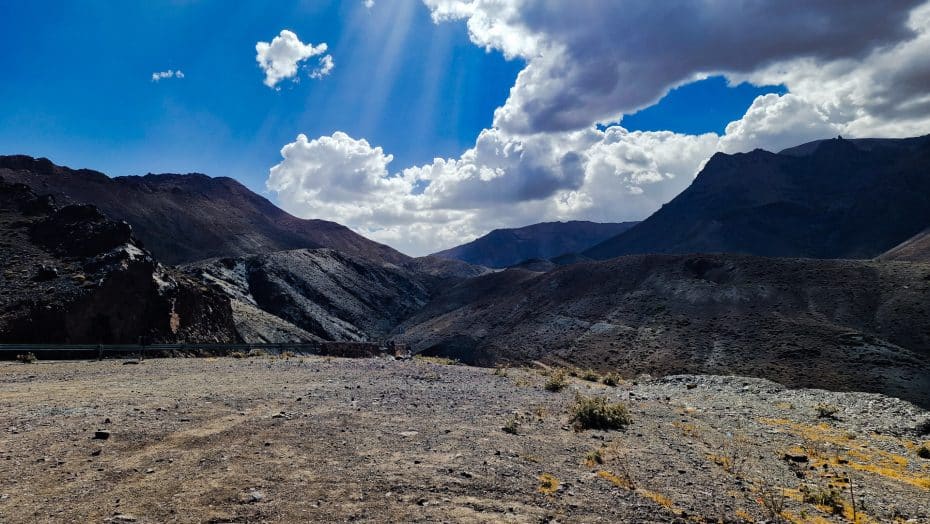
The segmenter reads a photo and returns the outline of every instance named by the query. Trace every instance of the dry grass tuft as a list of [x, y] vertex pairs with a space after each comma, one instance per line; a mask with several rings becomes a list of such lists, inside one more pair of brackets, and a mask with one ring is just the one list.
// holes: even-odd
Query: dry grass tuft
[[602, 430], [621, 430], [633, 421], [625, 404], [611, 402], [603, 397], [587, 397], [579, 395], [576, 399], [576, 403], [572, 410], [572, 417], [571, 422], [577, 430], [597, 429]]
[[564, 369], [559, 369], [552, 372], [544, 385], [544, 390], [552, 392], [559, 392], [568, 386], [568, 378]]

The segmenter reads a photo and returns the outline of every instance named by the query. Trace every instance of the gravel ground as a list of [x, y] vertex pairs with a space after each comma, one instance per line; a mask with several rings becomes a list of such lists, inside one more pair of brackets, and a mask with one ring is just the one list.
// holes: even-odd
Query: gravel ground
[[[0, 363], [0, 522], [719, 522], [779, 520], [797, 522], [847, 522], [856, 519], [860, 522], [930, 522], [930, 460], [919, 457], [920, 447], [930, 440], [930, 414], [904, 401], [872, 394], [790, 390], [768, 381], [738, 377], [681, 376], [621, 382], [615, 387], [573, 378], [562, 392], [545, 391], [548, 370], [511, 369], [504, 372], [416, 360], [260, 357], [247, 359], [162, 359], [127, 366], [123, 361]], [[628, 404], [633, 423], [621, 431], [576, 431], [569, 422], [576, 394], [605, 397]], [[511, 420], [517, 434], [502, 431]]]

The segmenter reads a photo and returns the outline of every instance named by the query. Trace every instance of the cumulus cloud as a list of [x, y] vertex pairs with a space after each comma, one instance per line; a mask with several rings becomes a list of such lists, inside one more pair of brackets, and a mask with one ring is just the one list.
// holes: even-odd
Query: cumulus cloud
[[363, 5], [368, 9], [370, 9], [374, 6], [375, 2], [374, 0], [363, 0]]
[[[853, 4], [838, 0], [744, 2], [738, 5], [714, 0], [658, 2], [647, 1], [572, 3], [541, 0], [425, 0], [436, 21], [465, 20], [473, 43], [527, 61], [505, 103], [495, 113], [494, 126], [479, 133], [474, 146], [457, 158], [440, 158], [419, 167], [391, 166], [392, 156], [365, 141], [340, 133], [311, 140], [302, 135], [282, 149], [283, 160], [271, 170], [268, 185], [286, 210], [301, 216], [333, 219], [410, 254], [421, 255], [467, 241], [497, 227], [514, 227], [541, 221], [579, 219], [610, 221], [643, 219], [687, 187], [713, 152], [735, 152], [761, 148], [776, 151], [811, 140], [836, 136], [904, 136], [928, 133], [930, 124], [930, 2], [913, 0]], [[784, 84], [789, 93], [759, 96], [740, 119], [730, 123], [723, 134], [690, 135], [671, 132], [631, 132], [612, 122], [661, 98], [669, 88], [710, 75], [723, 74], [733, 82], [749, 81], [757, 85]]]
[[330, 74], [334, 66], [334, 61], [331, 55], [327, 54], [320, 58], [318, 67], [313, 70], [310, 74], [310, 77], [317, 79], [322, 78]]
[[173, 70], [169, 69], [169, 70], [158, 72], [152, 72], [151, 78], [153, 82], [158, 82], [163, 79], [168, 79], [173, 78], [182, 79], [185, 77], [184, 73], [180, 70]]
[[749, 73], [764, 65], [803, 57], [822, 60], [857, 59], [878, 47], [911, 38], [915, 29], [906, 23], [912, 9], [925, 0], [900, 0], [850, 3], [843, 0], [764, 0], [735, 4], [713, 0], [674, 0], [666, 2], [631, 0], [620, 2], [559, 2], [540, 0], [518, 0], [506, 3], [495, 0], [424, 0], [436, 20], [465, 19], [473, 42], [528, 61], [504, 105], [495, 112], [495, 126], [515, 133], [559, 131], [584, 128], [594, 122], [609, 122], [654, 103], [671, 88], [710, 73]]
[[414, 254], [425, 254], [475, 237], [497, 227], [515, 227], [545, 219], [554, 220], [586, 219], [608, 221], [640, 219], [686, 187], [702, 162], [716, 150], [717, 135], [690, 136], [667, 132], [629, 132], [615, 125], [601, 132], [597, 129], [522, 137], [512, 136], [491, 128], [482, 132], [474, 146], [457, 159], [436, 159], [430, 164], [393, 171], [388, 168], [393, 157], [365, 141], [341, 132], [311, 140], [302, 134], [281, 150], [283, 160], [272, 169], [266, 187], [277, 194], [283, 208], [300, 216], [323, 218], [343, 223], [368, 236]]
[[[279, 35], [273, 38], [271, 42], [257, 42], [256, 47], [256, 59], [265, 76], [264, 82], [268, 87], [275, 88], [283, 79], [294, 78], [297, 74], [299, 65], [311, 57], [323, 54], [329, 49], [325, 42], [315, 46], [311, 43], [303, 44], [295, 33], [289, 30], [282, 30]], [[332, 57], [327, 55], [322, 58], [330, 57], [327, 62], [330, 67], [320, 77], [328, 73], [332, 66]], [[322, 59], [320, 72], [324, 64]]]

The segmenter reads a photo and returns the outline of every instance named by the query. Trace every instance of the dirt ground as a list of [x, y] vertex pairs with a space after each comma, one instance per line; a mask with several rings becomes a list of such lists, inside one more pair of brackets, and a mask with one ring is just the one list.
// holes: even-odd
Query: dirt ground
[[[622, 382], [615, 387], [575, 378], [560, 392], [545, 391], [546, 371], [522, 369], [494, 370], [414, 360], [257, 357], [242, 359], [162, 359], [127, 365], [123, 361], [0, 363], [0, 522], [688, 522], [789, 522], [930, 522], [930, 459], [920, 458], [920, 447], [930, 440], [930, 414], [906, 402], [878, 395], [787, 389], [767, 381], [737, 377], [683, 376]], [[578, 393], [627, 403], [633, 422], [622, 431], [576, 431], [568, 421]], [[501, 429], [510, 422], [515, 435]]]

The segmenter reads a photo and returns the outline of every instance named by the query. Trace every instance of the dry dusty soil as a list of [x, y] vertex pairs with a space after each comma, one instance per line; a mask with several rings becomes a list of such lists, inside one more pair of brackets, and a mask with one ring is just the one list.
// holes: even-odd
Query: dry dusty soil
[[[930, 414], [906, 402], [878, 395], [787, 389], [768, 381], [738, 377], [682, 376], [621, 382], [615, 387], [575, 378], [559, 393], [545, 390], [546, 370], [514, 369], [499, 371], [416, 360], [257, 357], [244, 359], [163, 359], [127, 366], [121, 361], [0, 363], [0, 522], [692, 522], [851, 522], [930, 522], [930, 459], [921, 458]], [[569, 422], [577, 393], [627, 403], [633, 423], [620, 431], [576, 431]], [[503, 431], [509, 420], [516, 434]]]

